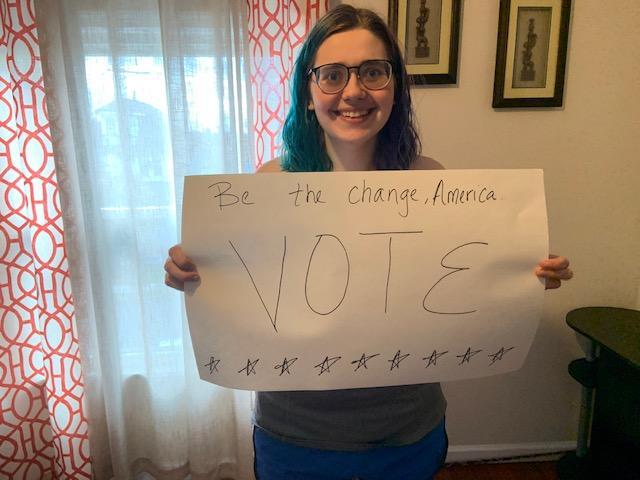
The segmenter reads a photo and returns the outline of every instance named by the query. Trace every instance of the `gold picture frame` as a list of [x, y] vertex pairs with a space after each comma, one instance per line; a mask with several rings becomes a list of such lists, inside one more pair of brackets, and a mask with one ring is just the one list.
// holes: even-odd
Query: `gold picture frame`
[[388, 7], [388, 13], [389, 25], [395, 34], [403, 54], [410, 79], [414, 85], [444, 84], [457, 84], [458, 59], [461, 17], [461, 0], [389, 0]]
[[563, 103], [565, 73], [571, 0], [501, 0], [500, 5], [493, 101], [493, 108], [546, 107], [560, 107]]

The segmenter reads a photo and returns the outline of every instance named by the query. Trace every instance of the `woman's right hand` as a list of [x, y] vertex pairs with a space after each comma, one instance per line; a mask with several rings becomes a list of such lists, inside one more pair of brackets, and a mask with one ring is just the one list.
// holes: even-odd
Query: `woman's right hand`
[[185, 281], [199, 281], [199, 276], [195, 265], [186, 255], [179, 244], [171, 247], [168, 252], [169, 257], [167, 258], [164, 266], [165, 272], [165, 284], [170, 287], [184, 292], [184, 285]]

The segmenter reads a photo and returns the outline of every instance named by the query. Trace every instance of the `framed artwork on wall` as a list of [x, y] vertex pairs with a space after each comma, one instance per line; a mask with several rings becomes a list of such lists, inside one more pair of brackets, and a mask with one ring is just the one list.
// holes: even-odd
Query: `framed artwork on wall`
[[571, 0], [501, 0], [500, 5], [493, 99], [493, 108], [544, 107], [555, 107], [562, 106], [563, 100], [565, 72]]
[[413, 84], [421, 85], [436, 84], [455, 84], [457, 80], [458, 59], [461, 13], [461, 0], [389, 0], [388, 7], [388, 15], [389, 23], [398, 40], [404, 56], [406, 67]]

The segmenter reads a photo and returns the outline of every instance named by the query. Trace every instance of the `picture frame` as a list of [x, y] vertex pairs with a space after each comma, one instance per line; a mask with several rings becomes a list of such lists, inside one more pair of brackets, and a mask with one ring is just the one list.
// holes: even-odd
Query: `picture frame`
[[403, 54], [408, 74], [413, 85], [447, 84], [456, 84], [457, 80], [461, 18], [461, 0], [388, 0], [388, 19], [390, 27], [395, 34]]
[[568, 40], [571, 0], [500, 0], [493, 99], [492, 106], [498, 108], [547, 107], [560, 107], [563, 103], [566, 60]]

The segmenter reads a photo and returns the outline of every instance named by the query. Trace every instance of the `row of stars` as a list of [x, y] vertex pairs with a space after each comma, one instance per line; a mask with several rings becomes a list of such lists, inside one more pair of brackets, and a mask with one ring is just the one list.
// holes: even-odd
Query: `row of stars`
[[[315, 366], [319, 371], [318, 375], [322, 375], [326, 373], [331, 373], [331, 368], [343, 358], [339, 356], [332, 357], [326, 356], [324, 360]], [[278, 371], [280, 376], [287, 374], [291, 375], [291, 368], [298, 359], [298, 357], [290, 358], [285, 357], [281, 364], [275, 365], [274, 369]], [[351, 365], [355, 365], [354, 372], [362, 368], [368, 369], [367, 362], [380, 355], [379, 353], [368, 355], [364, 352], [359, 359], [350, 362]], [[480, 349], [474, 351], [470, 346], [464, 353], [456, 356], [459, 361], [458, 365], [462, 365], [466, 363], [470, 363], [472, 358], [484, 350]], [[437, 366], [438, 359], [450, 351], [440, 351], [434, 350], [430, 355], [422, 358], [426, 363], [425, 368], [432, 366]], [[400, 364], [411, 354], [402, 354], [399, 349], [392, 359], [387, 360], [390, 365], [389, 371], [400, 368]], [[246, 365], [236, 373], [243, 373], [247, 375], [256, 374], [256, 367], [260, 359], [251, 360], [249, 357]], [[486, 355], [491, 359], [489, 366], [503, 359], [504, 355], [515, 347], [506, 348], [502, 346], [496, 353]], [[211, 356], [209, 362], [203, 365], [209, 368], [209, 373], [219, 372], [218, 367], [221, 360]]]

